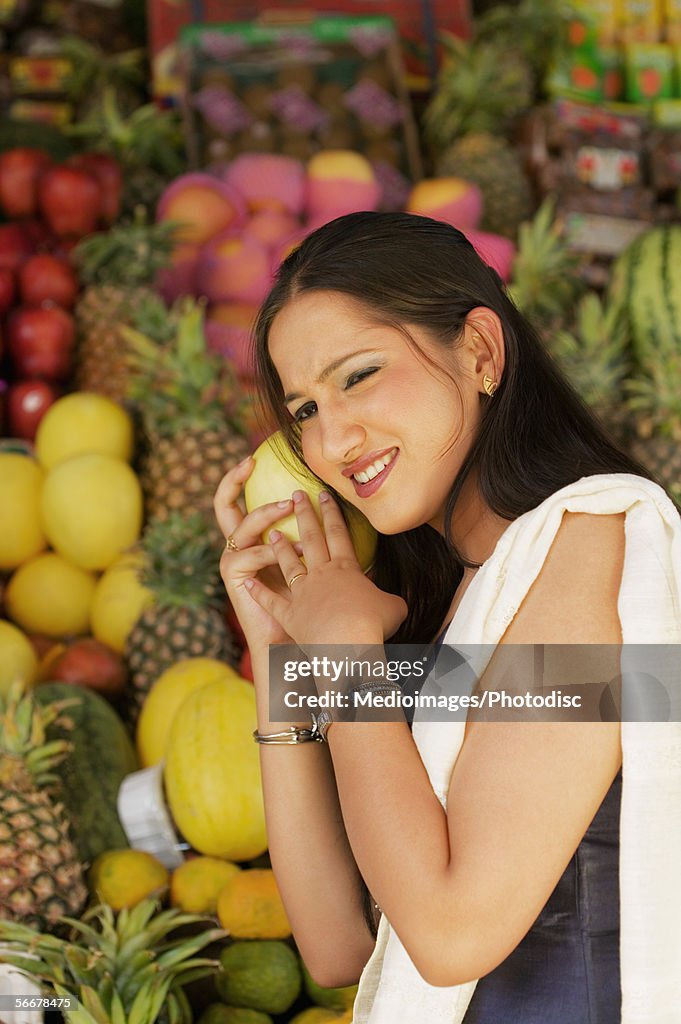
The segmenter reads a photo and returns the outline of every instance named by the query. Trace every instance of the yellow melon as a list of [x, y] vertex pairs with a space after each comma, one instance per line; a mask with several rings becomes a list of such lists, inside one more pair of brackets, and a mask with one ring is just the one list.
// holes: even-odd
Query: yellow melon
[[251, 737], [256, 725], [255, 696], [253, 686], [241, 678], [226, 678], [199, 688], [182, 703], [182, 714], [175, 715], [166, 746], [164, 776], [167, 801], [175, 823], [188, 842], [200, 853], [237, 861], [251, 859], [264, 852], [267, 845], [258, 748]]
[[12, 570], [47, 547], [47, 540], [41, 523], [40, 510], [40, 495], [43, 479], [43, 472], [36, 462], [28, 456], [15, 452], [1, 452], [0, 457], [0, 570]]
[[137, 747], [141, 765], [148, 767], [162, 760], [171, 726], [177, 711], [189, 694], [209, 683], [227, 678], [240, 678], [232, 667], [215, 659], [205, 657], [186, 658], [174, 664], [156, 680], [145, 700], [137, 726]]

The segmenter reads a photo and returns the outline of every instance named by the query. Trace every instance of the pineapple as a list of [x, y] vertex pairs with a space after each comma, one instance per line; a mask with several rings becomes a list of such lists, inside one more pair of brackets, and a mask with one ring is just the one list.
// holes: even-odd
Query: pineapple
[[518, 251], [514, 261], [509, 294], [522, 313], [534, 322], [538, 328], [550, 334], [562, 327], [571, 314], [578, 296], [584, 287], [578, 274], [581, 258], [570, 250], [560, 224], [555, 218], [554, 202], [547, 198], [531, 220], [520, 227]]
[[144, 303], [161, 303], [151, 287], [158, 271], [169, 263], [176, 225], [170, 222], [154, 225], [147, 224], [144, 210], [139, 210], [133, 223], [117, 225], [108, 232], [89, 236], [76, 247], [75, 256], [81, 281], [86, 285], [75, 311], [79, 340], [75, 383], [79, 389], [98, 392], [120, 402], [124, 401], [128, 385], [128, 366], [119, 332], [120, 324], [129, 323]]
[[488, 132], [473, 132], [465, 135], [450, 145], [436, 160], [437, 175], [459, 177], [477, 184], [483, 195], [483, 215], [481, 229], [515, 240], [521, 223], [531, 216], [533, 209], [533, 198], [530, 184], [517, 154], [507, 141]]
[[519, 50], [526, 58], [533, 70], [537, 87], [540, 89], [549, 70], [561, 58], [562, 54], [570, 51], [569, 27], [574, 18], [575, 6], [568, 0], [520, 0], [513, 4], [495, 4], [478, 18], [475, 25], [475, 39], [477, 43], [495, 41], [504, 46]]
[[172, 340], [161, 346], [139, 331], [124, 327], [122, 334], [128, 346], [131, 377], [129, 394], [140, 415], [148, 447], [141, 460], [140, 477], [145, 496], [147, 517], [151, 519], [165, 519], [174, 511], [191, 509], [203, 515], [208, 533], [217, 544], [221, 541], [213, 510], [213, 497], [223, 474], [249, 454], [250, 446], [235, 420], [234, 408], [240, 397], [230, 365], [220, 356], [206, 352], [202, 305], [188, 298], [168, 314], [168, 323], [172, 325]]
[[[209, 944], [224, 937], [225, 932], [198, 915], [183, 913], [176, 909], [159, 912], [155, 900], [148, 899], [116, 915], [107, 904], [92, 908], [79, 920], [63, 919], [72, 930], [66, 939], [45, 935], [25, 925], [0, 921], [0, 940], [3, 946], [2, 959], [30, 977], [39, 980], [50, 996], [65, 999], [61, 1013], [68, 1024], [192, 1024], [192, 1013], [182, 987], [190, 981], [211, 975], [219, 969], [219, 961], [195, 955]], [[187, 926], [198, 932], [187, 938]]]
[[681, 504], [681, 391], [678, 386], [681, 375], [681, 352], [666, 344], [658, 349], [657, 345], [640, 360], [640, 372], [625, 382], [628, 406], [634, 418], [637, 437], [630, 444], [629, 449], [632, 456], [638, 461], [661, 483], [676, 502]]
[[158, 677], [178, 660], [191, 657], [210, 657], [236, 665], [240, 654], [225, 620], [223, 590], [218, 576], [219, 555], [206, 533], [205, 524], [200, 515], [184, 516], [176, 511], [162, 521], [149, 522], [140, 543], [146, 559], [140, 581], [154, 593], [154, 601], [141, 615], [127, 637], [125, 655], [129, 671], [126, 718], [131, 725], [135, 724], [147, 694]]
[[51, 771], [71, 746], [65, 741], [46, 742], [44, 729], [61, 714], [68, 702], [56, 702], [41, 708], [35, 705], [30, 694], [23, 695], [20, 687], [14, 686], [5, 698], [0, 698], [0, 919], [26, 922], [43, 929], [53, 929], [64, 914], [80, 912], [86, 900], [87, 893], [77, 852], [69, 834], [69, 824], [61, 804], [53, 800], [48, 787], [56, 781]]
[[441, 154], [456, 139], [469, 133], [489, 132], [494, 135], [504, 132], [516, 118], [531, 107], [533, 95], [533, 78], [527, 59], [519, 52], [495, 40], [482, 42], [467, 42], [448, 33], [441, 33], [444, 57], [436, 82], [434, 94], [424, 114], [424, 126], [426, 137], [436, 155]]
[[177, 110], [160, 110], [154, 102], [138, 106], [129, 114], [121, 108], [121, 99], [114, 88], [106, 86], [96, 98], [87, 118], [67, 128], [68, 134], [79, 138], [84, 147], [108, 153], [117, 159], [123, 171], [122, 207], [124, 214], [132, 215], [139, 205], [153, 209], [167, 184], [187, 169], [181, 115]]
[[613, 303], [604, 303], [596, 292], [587, 292], [578, 303], [575, 323], [570, 330], [560, 329], [548, 337], [547, 347], [586, 404], [591, 407], [616, 442], [626, 446], [631, 416], [624, 405], [623, 383], [628, 369], [628, 334], [624, 317]]

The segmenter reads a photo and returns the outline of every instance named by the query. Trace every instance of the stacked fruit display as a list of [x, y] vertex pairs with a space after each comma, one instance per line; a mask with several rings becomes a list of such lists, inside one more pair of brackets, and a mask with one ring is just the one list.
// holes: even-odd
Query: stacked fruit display
[[70, 158], [67, 163], [55, 165], [46, 151], [17, 147], [0, 154], [0, 208], [9, 221], [0, 226], [0, 315], [4, 320], [5, 366], [11, 381], [5, 397], [8, 427], [12, 435], [32, 440], [42, 414], [62, 392], [73, 370], [76, 334], [73, 312], [79, 285], [68, 253], [78, 239], [113, 221], [117, 215], [120, 190], [120, 174], [116, 162], [93, 153]]

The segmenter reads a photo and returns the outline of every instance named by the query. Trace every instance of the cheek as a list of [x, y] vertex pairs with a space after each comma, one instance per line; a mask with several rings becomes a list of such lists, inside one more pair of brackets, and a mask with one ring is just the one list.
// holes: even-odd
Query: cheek
[[324, 480], [324, 464], [321, 455], [321, 447], [315, 422], [308, 427], [303, 429], [301, 437], [301, 447], [304, 460], [309, 469], [319, 477]]

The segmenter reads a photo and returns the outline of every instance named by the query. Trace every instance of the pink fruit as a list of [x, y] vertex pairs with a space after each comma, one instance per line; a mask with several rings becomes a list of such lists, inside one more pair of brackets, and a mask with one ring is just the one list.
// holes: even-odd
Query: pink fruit
[[244, 197], [250, 211], [271, 210], [287, 211], [296, 215], [302, 212], [305, 200], [305, 168], [301, 162], [291, 157], [264, 153], [243, 153], [231, 162], [224, 176], [224, 180], [237, 189]]
[[497, 272], [505, 283], [511, 278], [512, 267], [516, 252], [515, 244], [507, 238], [495, 234], [473, 230], [466, 230], [465, 234], [481, 258]]
[[209, 349], [222, 355], [232, 362], [238, 374], [243, 377], [252, 378], [254, 373], [250, 355], [251, 333], [257, 312], [257, 306], [243, 303], [225, 303], [212, 306], [208, 311], [208, 317], [206, 321], [206, 336]]
[[308, 231], [304, 227], [299, 227], [293, 234], [286, 238], [281, 240], [278, 244], [272, 247], [271, 252], [272, 273], [275, 275], [281, 263], [300, 245]]
[[258, 304], [265, 298], [272, 284], [271, 259], [267, 248], [255, 239], [247, 236], [240, 236], [228, 231], [217, 236], [202, 247], [197, 270], [197, 278], [199, 293], [205, 296], [212, 302], [219, 303], [232, 301]]
[[254, 238], [272, 250], [280, 245], [286, 239], [296, 232], [300, 227], [298, 219], [285, 211], [264, 209], [254, 213], [243, 230], [243, 234]]
[[173, 252], [171, 264], [159, 272], [156, 279], [155, 285], [166, 303], [171, 304], [178, 298], [185, 295], [192, 295], [196, 293], [197, 285], [197, 269], [200, 247], [196, 245], [179, 245]]
[[240, 193], [232, 186], [211, 175], [202, 173], [188, 173], [174, 180], [162, 194], [157, 207], [157, 221], [173, 220], [184, 225], [177, 234], [181, 242], [194, 245], [199, 245], [229, 228], [236, 229], [244, 223], [246, 216], [245, 201]]
[[307, 168], [307, 213], [312, 217], [326, 211], [335, 211], [337, 215], [359, 211], [377, 209], [381, 198], [381, 189], [371, 164], [363, 155], [351, 150], [322, 150], [310, 159]]
[[448, 223], [463, 231], [477, 228], [483, 209], [483, 196], [477, 185], [455, 177], [445, 177], [423, 180], [413, 187], [406, 204], [406, 212], [428, 217]]

